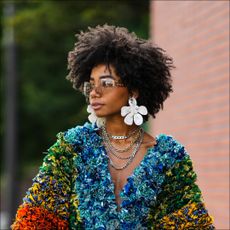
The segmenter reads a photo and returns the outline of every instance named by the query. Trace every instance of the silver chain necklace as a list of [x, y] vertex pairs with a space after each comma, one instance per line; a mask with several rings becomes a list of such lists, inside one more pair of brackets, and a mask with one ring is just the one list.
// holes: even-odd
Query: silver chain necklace
[[[102, 126], [102, 135], [106, 142], [112, 150], [120, 153], [126, 152], [131, 149], [139, 137], [141, 133], [141, 128], [138, 128], [139, 133], [136, 138], [135, 138], [131, 141], [130, 145], [129, 145], [122, 149], [116, 148], [118, 147], [113, 146], [110, 140], [109, 135], [106, 130], [104, 126]], [[134, 131], [133, 134], [135, 134]]]
[[104, 126], [102, 126], [102, 137], [104, 140], [105, 147], [107, 151], [111, 153], [117, 158], [123, 160], [127, 160], [127, 161], [124, 165], [120, 166], [116, 165], [109, 156], [109, 162], [112, 167], [117, 170], [122, 170], [129, 166], [130, 165], [138, 151], [142, 143], [144, 135], [144, 131], [140, 128], [139, 130], [139, 134], [131, 144], [129, 147], [129, 149], [134, 146], [134, 148], [130, 156], [126, 157], [122, 157], [117, 154], [117, 152], [125, 152], [125, 149], [127, 149], [127, 147], [124, 149], [118, 149], [114, 147], [110, 141], [109, 136]]
[[118, 136], [120, 135], [114, 135], [108, 134], [110, 138], [117, 140], [122, 140], [127, 139], [131, 137], [133, 135], [138, 131], [139, 131], [140, 128], [138, 126], [137, 128], [133, 130], [126, 136], [125, 135], [123, 136], [124, 135]]
[[111, 158], [109, 158], [110, 162], [109, 160], [111, 166], [115, 169], [118, 170], [122, 170], [126, 168], [131, 164], [137, 153], [140, 147], [143, 140], [144, 134], [143, 136], [144, 132], [142, 131], [141, 135], [139, 140], [135, 146], [135, 147], [132, 153], [130, 158], [128, 160], [123, 166], [119, 166], [113, 162]]
[[[125, 157], [118, 155], [117, 151], [118, 152], [121, 152], [119, 151], [114, 147], [112, 145], [110, 142], [110, 140], [107, 140], [109, 141], [105, 141], [106, 148], [108, 149], [110, 153], [112, 153], [115, 157], [119, 159], [126, 160], [131, 158], [132, 154], [129, 156]], [[130, 147], [133, 147], [138, 140], [140, 140], [141, 133], [140, 131], [138, 136], [133, 143], [135, 143]], [[105, 139], [106, 140], [106, 137], [102, 137]]]

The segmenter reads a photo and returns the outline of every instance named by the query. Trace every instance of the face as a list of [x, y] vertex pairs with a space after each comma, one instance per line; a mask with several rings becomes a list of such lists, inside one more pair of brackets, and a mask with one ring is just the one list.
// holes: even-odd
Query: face
[[92, 69], [90, 79], [90, 83], [95, 87], [92, 87], [89, 93], [89, 101], [97, 116], [102, 117], [121, 116], [120, 113], [121, 107], [128, 104], [129, 93], [127, 88], [121, 85], [120, 76], [116, 75], [114, 67], [110, 65], [110, 69], [109, 70], [105, 64], [101, 64], [96, 66]]

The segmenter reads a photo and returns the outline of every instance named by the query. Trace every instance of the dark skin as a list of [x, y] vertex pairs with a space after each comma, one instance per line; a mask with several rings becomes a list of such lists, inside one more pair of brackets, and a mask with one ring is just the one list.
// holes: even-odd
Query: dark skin
[[[120, 81], [120, 77], [116, 74], [113, 65], [108, 70], [107, 65], [101, 64], [94, 67], [91, 72], [90, 81], [94, 83], [96, 87], [91, 91], [89, 99], [91, 105], [95, 105], [95, 114], [99, 117], [104, 117], [106, 120], [106, 128], [107, 132], [113, 135], [126, 135], [138, 127], [134, 124], [130, 126], [125, 124], [123, 118], [120, 113], [121, 107], [127, 105], [128, 103], [129, 96], [133, 95], [136, 99], [139, 93], [134, 91], [130, 93], [126, 87], [116, 87], [107, 89], [103, 92], [97, 89], [99, 79], [106, 77], [110, 77]], [[114, 186], [114, 191], [116, 199], [116, 202], [118, 206], [118, 210], [121, 203], [120, 193], [123, 188], [127, 182], [127, 178], [132, 174], [135, 168], [139, 166], [145, 155], [148, 149], [153, 147], [156, 143], [155, 138], [145, 132], [142, 143], [139, 150], [129, 166], [122, 170], [116, 170], [109, 164], [109, 169]], [[123, 140], [112, 140], [113, 145], [122, 148], [130, 144], [131, 141], [130, 138]], [[116, 165], [124, 165], [124, 161], [115, 157], [111, 153], [107, 153], [112, 160]], [[129, 151], [122, 153], [123, 157], [129, 156], [131, 152]]]

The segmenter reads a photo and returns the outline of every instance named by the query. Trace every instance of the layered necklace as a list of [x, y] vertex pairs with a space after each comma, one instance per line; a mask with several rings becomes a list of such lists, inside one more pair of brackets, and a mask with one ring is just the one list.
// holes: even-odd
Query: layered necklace
[[[109, 162], [112, 167], [117, 170], [122, 170], [126, 168], [131, 164], [137, 153], [142, 143], [143, 139], [144, 133], [143, 129], [138, 127], [138, 128], [132, 131], [126, 136], [117, 136], [109, 134], [106, 130], [105, 126], [102, 126], [101, 129], [102, 133], [102, 137], [104, 141], [105, 147], [107, 152], [111, 153], [114, 157], [119, 159], [123, 161], [125, 161], [125, 163], [121, 165], [117, 165], [117, 164], [113, 162], [113, 161], [110, 156], [109, 158]], [[129, 145], [124, 147], [125, 148], [118, 148], [112, 144], [111, 139], [116, 141], [117, 140], [122, 140], [131, 139], [130, 143]], [[120, 154], [130, 151], [132, 153], [128, 156], [123, 156]]]

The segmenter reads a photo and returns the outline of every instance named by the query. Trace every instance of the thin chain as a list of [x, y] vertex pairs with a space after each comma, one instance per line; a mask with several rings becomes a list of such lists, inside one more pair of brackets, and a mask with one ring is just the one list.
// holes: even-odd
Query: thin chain
[[[106, 141], [105, 144], [110, 153], [111, 153], [117, 158], [122, 160], [126, 160], [131, 158], [132, 154], [130, 156], [124, 157], [121, 156], [117, 154], [116, 150], [113, 149], [115, 148], [111, 148], [111, 147]], [[138, 138], [139, 140], [140, 138], [141, 132]]]
[[109, 147], [107, 143], [105, 143], [105, 146], [107, 150], [108, 151], [113, 154], [116, 158], [123, 160], [126, 160], [131, 158], [132, 154], [126, 157], [119, 156], [117, 153], [110, 148]]
[[126, 152], [132, 148], [135, 143], [138, 139], [139, 135], [140, 137], [140, 132], [138, 136], [137, 134], [137, 137], [136, 137], [132, 140], [131, 141], [130, 145], [129, 145], [123, 149], [118, 148], [113, 145], [112, 144], [108, 138], [107, 141], [107, 142], [111, 149], [112, 149], [117, 152], [122, 153]]
[[114, 163], [111, 158], [109, 158], [110, 162], [110, 164], [114, 169], [118, 170], [122, 170], [128, 167], [131, 163], [135, 157], [140, 147], [143, 140], [144, 134], [143, 130], [142, 133], [141, 133], [139, 141], [137, 142], [135, 147], [130, 158], [128, 160], [123, 166], [119, 166]]
[[[107, 148], [116, 158], [124, 160], [130, 159], [132, 157], [132, 153], [131, 155], [127, 157], [123, 157], [117, 154], [118, 151], [114, 148], [113, 147], [110, 142], [110, 141], [106, 142], [105, 143], [105, 144]], [[140, 140], [141, 135], [141, 131], [140, 130], [139, 134], [135, 140], [134, 143], [137, 142], [138, 138]], [[132, 147], [135, 145], [133, 144], [131, 147]]]
[[[116, 165], [109, 156], [109, 162], [112, 167], [117, 170], [122, 170], [129, 166], [135, 157], [140, 147], [143, 140], [144, 132], [141, 128], [137, 129], [139, 131], [134, 139], [135, 140], [132, 140], [130, 145], [124, 149], [118, 149], [112, 145], [112, 144], [109, 138], [109, 134], [106, 131], [105, 127], [103, 125], [102, 128], [102, 137], [104, 140], [104, 142], [106, 150], [112, 154], [117, 158], [123, 160], [127, 160], [125, 164], [121, 166]], [[126, 157], [122, 157], [117, 154], [117, 152], [125, 152], [130, 149], [132, 148], [133, 146], [133, 150], [130, 156]], [[132, 134], [134, 134], [136, 133], [136, 129], [134, 133], [133, 131]]]
[[119, 136], [108, 134], [108, 136], [115, 140], [121, 140], [128, 139], [129, 138], [137, 132], [139, 131], [140, 127], [137, 127], [137, 128], [133, 130], [126, 136]]
[[114, 151], [122, 153], [122, 152], [126, 152], [133, 147], [134, 143], [136, 142], [140, 135], [141, 131], [141, 129], [138, 129], [139, 133], [140, 134], [135, 137], [137, 138], [135, 138], [131, 141], [130, 145], [129, 145], [122, 149], [119, 149], [112, 145], [112, 144], [109, 138], [109, 135], [106, 130], [104, 126], [102, 126], [102, 135], [105, 140], [106, 140], [106, 144], [107, 142], [111, 150], [112, 148]]

